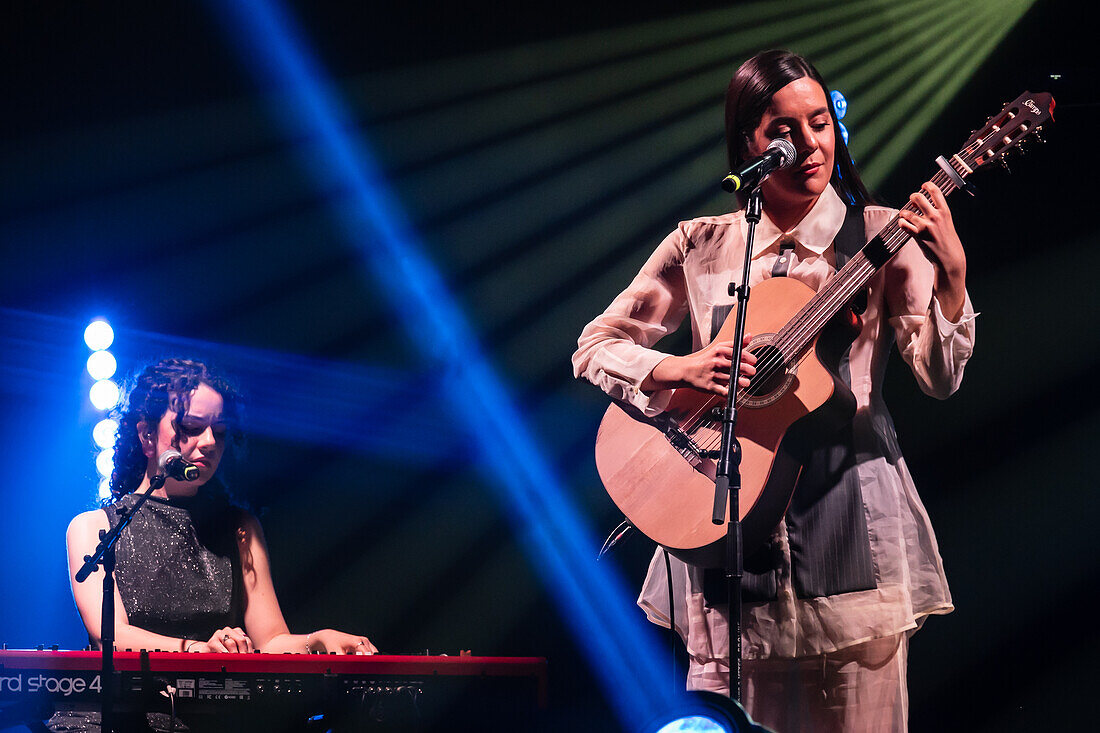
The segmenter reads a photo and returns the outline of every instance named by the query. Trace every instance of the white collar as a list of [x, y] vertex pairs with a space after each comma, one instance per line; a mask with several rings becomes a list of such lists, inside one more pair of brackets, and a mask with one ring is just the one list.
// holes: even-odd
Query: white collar
[[[756, 228], [753, 255], [754, 260], [771, 247], [783, 234], [788, 234], [797, 240], [802, 247], [818, 255], [823, 254], [833, 242], [842, 227], [846, 214], [846, 206], [830, 184], [819, 197], [807, 215], [789, 232], [782, 232], [764, 212]], [[741, 226], [743, 237], [747, 237], [747, 222], [742, 218]]]

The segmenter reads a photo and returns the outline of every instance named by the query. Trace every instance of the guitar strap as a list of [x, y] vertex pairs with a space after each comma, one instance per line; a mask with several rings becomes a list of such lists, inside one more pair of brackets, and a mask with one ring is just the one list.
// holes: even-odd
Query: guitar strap
[[784, 277], [788, 275], [791, 258], [791, 254], [794, 250], [797, 242], [794, 238], [788, 235], [784, 234], [779, 241], [780, 248], [779, 255], [773, 266], [771, 273], [771, 277]]
[[837, 270], [841, 269], [850, 259], [856, 255], [866, 242], [863, 207], [849, 206], [846, 211], [845, 219], [840, 230], [834, 240], [834, 244]]
[[[876, 588], [862, 498], [856, 467], [856, 438], [850, 424], [835, 434], [829, 445], [816, 446], [808, 456], [785, 519], [791, 554], [791, 581], [798, 598], [813, 598]], [[777, 573], [782, 560], [778, 547], [770, 542], [744, 558], [743, 595], [746, 602], [774, 601], [778, 594]], [[866, 243], [863, 207], [848, 207], [843, 224], [833, 243], [837, 271], [843, 267]], [[709, 605], [725, 603], [725, 579], [722, 570], [705, 570], [704, 575], [704, 596]], [[732, 304], [715, 307], [712, 319], [712, 340], [733, 308]], [[839, 365], [838, 376], [850, 389], [851, 375], [847, 349]], [[866, 307], [866, 294], [861, 294], [853, 304], [853, 309], [861, 313]]]
[[[846, 211], [845, 219], [840, 230], [834, 240], [834, 254], [838, 271], [846, 265], [848, 261], [858, 253], [866, 243], [865, 225], [863, 211], [863, 207], [849, 206]], [[867, 295], [865, 289], [855, 297], [852, 304], [852, 308], [857, 314], [861, 314], [866, 310], [867, 302]]]

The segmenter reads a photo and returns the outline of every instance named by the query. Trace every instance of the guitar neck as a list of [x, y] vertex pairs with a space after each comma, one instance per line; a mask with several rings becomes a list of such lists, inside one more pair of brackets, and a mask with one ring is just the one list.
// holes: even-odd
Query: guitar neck
[[[874, 274], [899, 251], [909, 237], [898, 225], [899, 215], [895, 217], [842, 268], [825, 285], [778, 333], [774, 342], [788, 365], [796, 363], [805, 355], [822, 329], [859, 293], [865, 288]], [[964, 148], [947, 162], [955, 175], [950, 175], [946, 169], [939, 170], [931, 180], [947, 197], [976, 169], [994, 160], [1000, 159], [1024, 140], [1040, 130], [1045, 123], [1052, 120], [1055, 103], [1050, 94], [1024, 92], [971, 136]], [[902, 209], [917, 213], [917, 207], [910, 200]]]
[[[898, 224], [900, 216], [896, 214], [849, 262], [829, 279], [821, 290], [777, 334], [775, 345], [785, 356], [788, 363], [796, 363], [804, 356], [822, 329], [866, 287], [873, 276], [903, 247], [909, 236]], [[930, 180], [947, 196], [957, 189], [955, 182], [941, 169]], [[970, 172], [957, 154], [950, 163], [962, 178]], [[919, 209], [910, 200], [902, 209], [916, 213]]]

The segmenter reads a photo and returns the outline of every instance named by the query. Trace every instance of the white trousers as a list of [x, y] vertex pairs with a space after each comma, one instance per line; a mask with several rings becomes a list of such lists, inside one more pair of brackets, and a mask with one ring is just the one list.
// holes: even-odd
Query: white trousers
[[[908, 634], [902, 633], [895, 636], [874, 640], [827, 654], [793, 659], [744, 660], [742, 667], [743, 705], [755, 721], [778, 733], [907, 733], [908, 699], [906, 681]], [[693, 664], [688, 676], [689, 689], [703, 689], [728, 695], [728, 669], [724, 666], [705, 670]]]

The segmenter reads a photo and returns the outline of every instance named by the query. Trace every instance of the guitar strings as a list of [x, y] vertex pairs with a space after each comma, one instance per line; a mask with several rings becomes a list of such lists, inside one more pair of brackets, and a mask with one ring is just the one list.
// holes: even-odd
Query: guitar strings
[[[778, 350], [787, 356], [797, 354], [808, 345], [808, 341], [826, 323], [833, 318], [840, 308], [859, 292], [877, 269], [861, 251], [787, 324], [781, 329], [773, 343]], [[897, 225], [899, 217], [895, 216], [876, 236], [881, 238], [891, 258], [910, 237]], [[946, 196], [954, 191], [955, 187], [945, 174], [938, 172], [931, 181], [939, 186]], [[775, 357], [762, 369], [758, 368], [758, 373], [765, 371], [773, 373], [783, 358]], [[754, 386], [742, 389], [746, 396], [755, 396]], [[910, 201], [904, 208], [911, 211], [918, 210]]]
[[[798, 354], [795, 368], [809, 356], [809, 346], [814, 335], [833, 318], [840, 308], [859, 292], [878, 269], [860, 252], [793, 318], [780, 331], [771, 345], [775, 355], [760, 363], [753, 383], [747, 388], [738, 388], [737, 402], [743, 405], [750, 397], [759, 395], [757, 389], [781, 370], [786, 370], [790, 355]], [[896, 225], [899, 217], [895, 216], [876, 236], [880, 237], [892, 257], [910, 237]], [[941, 187], [945, 196], [950, 195], [956, 188], [943, 172], [939, 172], [930, 180]], [[722, 441], [720, 433], [702, 446], [705, 450], [711, 450]], [[904, 208], [913, 211], [919, 210], [909, 201]]]
[[[779, 356], [771, 360], [763, 370], [768, 376], [757, 380], [756, 384], [762, 384], [772, 377], [787, 359], [783, 355], [788, 353], [801, 354], [795, 365], [800, 364], [810, 352], [802, 353], [816, 333], [833, 317], [838, 310], [861, 290], [878, 268], [872, 265], [861, 251], [787, 324], [781, 329], [773, 343]], [[897, 226], [899, 217], [895, 216], [875, 237], [881, 237], [892, 258], [910, 236]], [[960, 151], [960, 156], [969, 160], [951, 161], [952, 169], [961, 177], [965, 177], [972, 169], [968, 166], [977, 162], [971, 155], [985, 142], [981, 137]], [[943, 170], [937, 171], [930, 181], [938, 185], [946, 198], [959, 187]], [[755, 386], [751, 384], [749, 388], [739, 388], [738, 395], [742, 404], [751, 396], [756, 396]], [[815, 316], [806, 324], [806, 315], [812, 313], [827, 313], [823, 318]], [[917, 212], [918, 208], [910, 201], [902, 209]], [[829, 308], [820, 308], [820, 304], [827, 304]], [[799, 339], [805, 340], [800, 346]], [[758, 367], [758, 375], [763, 371]], [[850, 273], [843, 273], [850, 268]]]
[[[800, 352], [808, 343], [792, 350], [803, 336], [812, 336], [819, 324], [823, 325], [833, 318], [837, 310], [860, 290], [875, 269], [861, 251], [826, 284], [778, 333], [770, 345], [773, 350], [757, 364], [757, 372], [748, 388], [738, 387], [735, 405], [741, 406], [751, 397], [759, 395], [754, 390], [766, 383], [781, 370], [786, 370], [789, 358]], [[876, 236], [887, 235], [882, 239], [893, 256], [893, 248], [908, 240], [908, 236], [896, 226], [898, 217], [894, 217]], [[714, 400], [709, 400], [686, 421], [685, 425], [694, 422], [717, 405]], [[940, 171], [931, 181], [939, 185], [946, 176]], [[797, 363], [801, 363], [807, 354], [801, 355]], [[816, 313], [826, 313], [825, 317], [817, 317]], [[910, 201], [906, 206], [916, 208]], [[903, 234], [899, 242], [897, 233]], [[690, 431], [699, 426], [691, 426]]]
[[[789, 358], [798, 355], [809, 346], [812, 339], [866, 284], [878, 269], [861, 252], [855, 264], [848, 273], [823, 289], [820, 294], [816, 297], [779, 332], [773, 344], [779, 353]], [[881, 240], [892, 258], [910, 237], [898, 227], [896, 218], [884, 229], [891, 229]], [[765, 368], [768, 374], [764, 381], [782, 366], [783, 356], [772, 358]], [[751, 384], [745, 391], [745, 398], [756, 395]], [[932, 182], [938, 184], [945, 183], [934, 178]], [[951, 188], [945, 184], [943, 188]]]
[[[777, 334], [771, 344], [772, 350], [758, 365], [751, 385], [746, 388], [737, 387], [735, 405], [744, 405], [750, 397], [759, 396], [757, 391], [781, 370], [787, 371], [791, 355], [797, 355], [794, 367], [800, 365], [810, 353], [808, 348], [817, 332], [835, 316], [837, 312], [861, 290], [879, 268], [873, 265], [861, 250], [836, 274], [826, 284]], [[899, 215], [895, 216], [875, 237], [880, 237], [891, 259], [910, 237], [898, 225]], [[694, 433], [702, 424], [701, 417], [718, 406], [718, 399], [705, 401], [684, 423], [687, 433]], [[931, 179], [947, 197], [958, 188], [952, 179], [941, 169]], [[919, 214], [919, 209], [910, 201], [901, 208]], [[978, 140], [960, 152], [966, 156], [982, 141]], [[713, 438], [700, 447], [708, 451], [716, 447]], [[717, 438], [720, 445], [722, 435], [718, 431]], [[955, 170], [961, 176], [966, 172]]]
[[[835, 278], [780, 331], [774, 344], [779, 351], [793, 356], [801, 353], [820, 329], [834, 317], [839, 310], [861, 290], [878, 269], [860, 252], [847, 275]], [[890, 257], [894, 256], [910, 237], [897, 225], [900, 217], [896, 216], [877, 236], [881, 237]], [[946, 197], [954, 191], [955, 187], [945, 174], [940, 172], [930, 180], [939, 186]], [[773, 373], [781, 359], [773, 359], [767, 367]], [[916, 211], [917, 207], [908, 201], [904, 210]], [[745, 391], [747, 395], [755, 395], [751, 384]]]
[[[789, 359], [788, 354], [798, 353], [806, 347], [806, 343], [792, 352], [791, 346], [797, 346], [799, 339], [814, 332], [835, 315], [835, 311], [858, 292], [877, 268], [870, 264], [865, 255], [860, 252], [834, 277], [826, 285], [777, 335], [771, 345], [773, 349], [772, 354], [759, 364], [753, 385], [747, 388], [738, 388], [737, 401], [742, 405], [751, 396], [756, 396], [758, 387], [767, 382]], [[881, 237], [891, 256], [909, 237], [898, 226], [896, 217], [875, 236]], [[940, 186], [946, 197], [956, 188], [942, 171], [938, 171], [931, 181]], [[687, 422], [696, 422], [703, 413], [712, 409], [713, 401], [708, 401], [690, 417]], [[812, 318], [806, 323], [807, 316], [822, 311], [829, 313], [824, 319]], [[913, 211], [918, 210], [910, 201], [903, 207]], [[802, 354], [797, 363], [801, 363], [807, 354]]]

